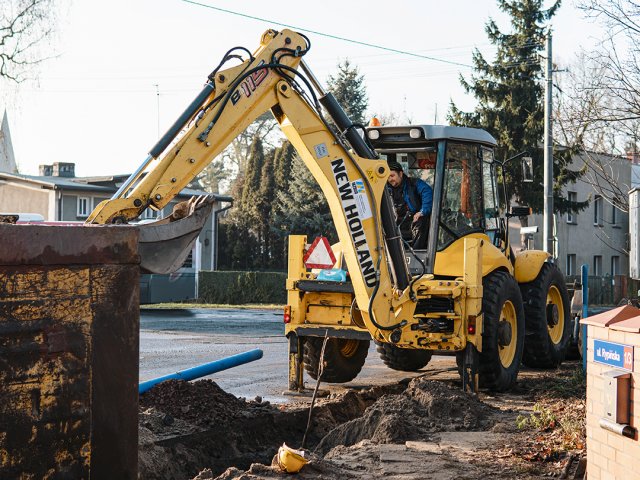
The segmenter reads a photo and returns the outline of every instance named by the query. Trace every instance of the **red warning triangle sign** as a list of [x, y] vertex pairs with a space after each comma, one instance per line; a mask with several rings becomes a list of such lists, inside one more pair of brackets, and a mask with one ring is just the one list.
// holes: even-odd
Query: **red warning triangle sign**
[[324, 269], [332, 268], [336, 261], [334, 254], [326, 237], [316, 237], [314, 241], [309, 248], [303, 258], [304, 263], [307, 268]]

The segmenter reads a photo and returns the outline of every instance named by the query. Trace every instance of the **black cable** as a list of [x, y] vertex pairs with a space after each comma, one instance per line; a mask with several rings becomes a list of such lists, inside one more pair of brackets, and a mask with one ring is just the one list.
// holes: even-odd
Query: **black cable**
[[[279, 69], [283, 68], [293, 73], [303, 79], [308, 88], [313, 94], [316, 107], [319, 105], [313, 89], [307, 79], [299, 72], [295, 69], [280, 63], [277, 58], [275, 62], [273, 60], [276, 52], [288, 50], [290, 53], [284, 54], [280, 57], [289, 55], [294, 56], [302, 56], [307, 53], [310, 47], [310, 40], [305, 36], [301, 34], [307, 44], [307, 48], [303, 50], [295, 50], [284, 47], [275, 50], [271, 63], [257, 66], [247, 71], [243, 69], [242, 73], [226, 91], [218, 97], [210, 102], [210, 105], [217, 101], [222, 96], [224, 96], [223, 104], [214, 118], [210, 123], [207, 129], [199, 135], [199, 140], [204, 141], [213, 126], [217, 121], [221, 115], [232, 94], [241, 82], [250, 75], [255, 72], [267, 68], [273, 69], [281, 73]], [[250, 54], [250, 62], [255, 59], [248, 49], [241, 47], [234, 47], [227, 52], [218, 66], [214, 70], [211, 75], [215, 75], [219, 69], [228, 59], [230, 53], [238, 48]], [[294, 78], [285, 74], [283, 76], [291, 80]]]
[[237, 46], [232, 48], [227, 51], [218, 65], [208, 76], [209, 80], [214, 81], [214, 77], [222, 66], [229, 60], [233, 58], [237, 58], [242, 60], [242, 57], [238, 55], [231, 55], [232, 52], [236, 50], [240, 50], [244, 51], [248, 54], [249, 58], [249, 62], [253, 62], [254, 58], [251, 52], [246, 48], [241, 46]]
[[260, 70], [269, 69], [284, 68], [301, 76], [309, 88], [311, 87], [307, 80], [298, 72], [293, 68], [282, 64], [269, 63], [260, 65], [245, 71], [231, 84], [223, 95], [222, 103], [218, 111], [215, 116], [210, 122], [207, 128], [198, 137], [201, 141], [205, 141], [210, 131], [219, 119], [233, 93], [243, 80], [253, 73]]
[[[212, 84], [215, 92], [215, 77], [225, 63], [232, 59], [239, 59], [242, 63], [243, 59], [242, 56], [231, 53], [236, 50], [241, 50], [247, 53], [249, 57], [248, 66], [254, 59], [252, 53], [246, 48], [239, 45], [228, 50], [223, 56], [221, 61], [207, 77]], [[213, 99], [206, 105], [198, 110], [198, 111], [189, 122], [189, 124], [196, 118], [195, 122], [196, 128], [199, 124], [199, 120], [206, 112], [210, 108], [218, 102], [223, 95], [223, 93]]]

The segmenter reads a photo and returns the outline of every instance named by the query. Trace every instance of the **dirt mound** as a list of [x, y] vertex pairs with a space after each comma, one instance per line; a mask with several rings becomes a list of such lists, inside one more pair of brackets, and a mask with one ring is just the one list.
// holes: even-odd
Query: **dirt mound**
[[202, 380], [191, 383], [177, 380], [169, 380], [155, 386], [140, 396], [140, 407], [145, 408], [152, 407], [170, 416], [182, 419], [198, 426], [207, 427], [225, 423], [237, 416], [248, 408], [248, 403], [224, 391], [213, 380]]
[[[275, 407], [267, 402], [245, 401], [223, 391], [214, 381], [201, 380], [191, 383], [180, 381], [172, 381], [161, 383], [140, 397], [139, 432], [140, 436], [139, 465], [140, 478], [151, 480], [186, 479], [194, 476], [204, 468], [209, 468], [215, 477], [231, 466], [246, 469], [256, 462], [269, 464], [280, 445], [284, 443], [294, 446], [300, 446], [308, 418], [308, 403]], [[402, 384], [385, 387], [376, 387], [358, 392], [350, 391], [319, 402], [315, 408], [307, 445], [313, 447], [325, 435], [335, 427], [361, 415], [364, 410], [382, 395], [401, 391], [405, 388]]]
[[418, 378], [411, 381], [406, 390], [401, 395], [385, 395], [366, 410], [361, 417], [340, 425], [326, 435], [317, 446], [316, 452], [325, 454], [337, 446], [350, 446], [367, 439], [377, 443], [396, 443], [411, 440], [427, 440], [434, 432], [462, 430], [480, 430], [488, 428], [491, 423], [489, 417], [493, 409], [480, 401], [474, 396], [465, 393], [454, 387], [441, 382]]

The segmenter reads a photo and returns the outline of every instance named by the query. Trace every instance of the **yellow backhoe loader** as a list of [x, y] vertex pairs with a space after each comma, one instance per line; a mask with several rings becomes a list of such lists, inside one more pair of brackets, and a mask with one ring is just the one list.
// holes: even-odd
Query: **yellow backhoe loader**
[[[305, 237], [290, 237], [289, 250], [288, 306], [285, 310], [286, 333], [289, 339], [289, 385], [300, 390], [306, 361], [310, 375], [317, 374], [321, 340], [328, 331], [331, 341], [326, 348], [323, 380], [338, 382], [350, 381], [361, 368], [370, 339], [377, 342], [386, 362], [393, 368], [412, 369], [424, 366], [434, 352], [457, 353], [464, 386], [505, 390], [515, 382], [522, 356], [530, 365], [551, 366], [561, 361], [569, 334], [569, 306], [562, 276], [544, 252], [529, 251], [515, 256], [508, 242], [507, 218], [499, 214], [495, 177], [500, 164], [493, 159], [494, 139], [482, 130], [432, 126], [363, 128], [352, 124], [333, 96], [325, 91], [302, 59], [311, 47], [307, 36], [288, 30], [266, 31], [255, 53], [242, 48], [231, 49], [209, 76], [205, 87], [153, 149], [139, 168], [111, 199], [100, 203], [87, 220], [92, 223], [127, 223], [147, 208], [162, 209], [236, 137], [261, 114], [270, 110], [326, 195], [339, 240], [339, 267], [349, 272], [349, 282], [326, 282], [304, 266]], [[431, 176], [434, 198], [427, 251], [415, 253], [406, 248], [397, 226], [392, 202], [386, 188], [390, 160], [405, 162], [410, 174]], [[170, 272], [194, 240], [211, 205], [205, 198], [183, 206], [162, 223], [140, 227], [145, 250], [141, 252], [143, 269]], [[416, 272], [412, 258], [421, 266]]]

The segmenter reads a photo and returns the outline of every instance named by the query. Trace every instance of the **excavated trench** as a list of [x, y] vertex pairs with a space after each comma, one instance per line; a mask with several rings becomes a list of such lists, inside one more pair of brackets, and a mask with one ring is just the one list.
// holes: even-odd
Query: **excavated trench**
[[[272, 405], [259, 399], [247, 401], [226, 393], [211, 379], [194, 382], [170, 381], [162, 383], [140, 397], [139, 436], [139, 478], [155, 480], [186, 479], [194, 477], [204, 469], [210, 469], [203, 478], [243, 478], [243, 470], [260, 468], [252, 463], [269, 465], [279, 446], [285, 443], [295, 448], [300, 447], [308, 417], [308, 404]], [[306, 446], [320, 459], [333, 450], [348, 447], [364, 441], [376, 444], [429, 439], [435, 432], [465, 430], [485, 430], [491, 426], [492, 408], [455, 387], [442, 382], [417, 378], [409, 382], [344, 393], [316, 403]], [[266, 478], [269, 468], [264, 466]]]

